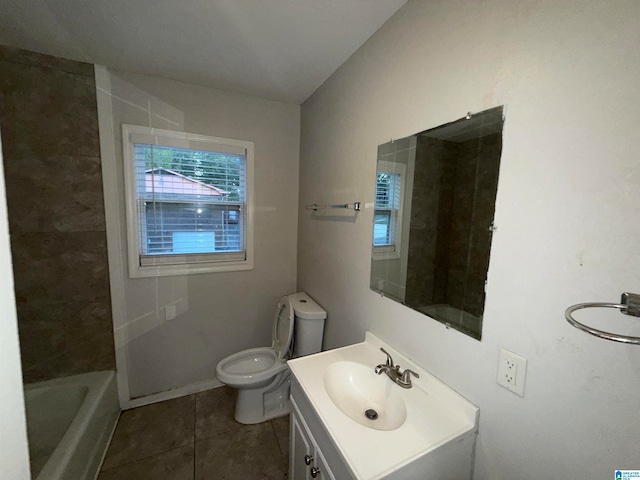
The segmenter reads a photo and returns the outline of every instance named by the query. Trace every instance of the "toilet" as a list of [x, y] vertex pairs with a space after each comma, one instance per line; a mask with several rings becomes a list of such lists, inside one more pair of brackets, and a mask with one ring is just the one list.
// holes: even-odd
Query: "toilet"
[[260, 423], [289, 413], [290, 372], [287, 366], [287, 359], [316, 353], [321, 351], [326, 312], [304, 292], [298, 292], [281, 298], [277, 305], [272, 332], [272, 345], [268, 347], [261, 347], [244, 350], [226, 357], [217, 364], [216, 376], [219, 381], [238, 390], [234, 417], [239, 423], [248, 424]]

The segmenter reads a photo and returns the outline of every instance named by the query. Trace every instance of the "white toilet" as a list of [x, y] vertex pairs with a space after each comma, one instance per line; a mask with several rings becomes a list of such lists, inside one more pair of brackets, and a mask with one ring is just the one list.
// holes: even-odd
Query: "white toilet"
[[272, 345], [268, 347], [261, 347], [244, 350], [226, 357], [217, 364], [216, 377], [223, 383], [238, 390], [238, 394], [234, 417], [239, 423], [248, 424], [258, 423], [289, 413], [290, 372], [287, 366], [287, 359], [319, 352], [321, 351], [326, 312], [303, 291], [280, 298], [277, 306], [272, 333]]

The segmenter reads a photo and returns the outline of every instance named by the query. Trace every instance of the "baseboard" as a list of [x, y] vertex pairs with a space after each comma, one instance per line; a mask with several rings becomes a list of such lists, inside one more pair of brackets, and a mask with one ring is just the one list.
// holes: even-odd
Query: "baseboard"
[[215, 379], [213, 379], [166, 391], [157, 393], [150, 395], [133, 399], [126, 401], [122, 407], [122, 410], [126, 410], [180, 397], [223, 386], [221, 382]]

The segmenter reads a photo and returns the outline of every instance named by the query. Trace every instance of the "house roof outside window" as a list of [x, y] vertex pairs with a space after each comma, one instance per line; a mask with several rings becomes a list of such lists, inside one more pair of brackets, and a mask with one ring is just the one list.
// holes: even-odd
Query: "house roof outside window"
[[220, 201], [224, 195], [230, 193], [219, 188], [194, 179], [181, 174], [173, 170], [162, 167], [145, 170], [145, 184], [146, 198], [151, 199], [168, 201], [175, 200], [195, 199], [193, 197], [219, 197], [209, 199], [213, 201]]

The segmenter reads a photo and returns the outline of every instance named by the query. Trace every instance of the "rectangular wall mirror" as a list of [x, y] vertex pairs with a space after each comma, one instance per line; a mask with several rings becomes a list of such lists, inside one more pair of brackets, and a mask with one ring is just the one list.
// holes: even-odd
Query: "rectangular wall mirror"
[[477, 339], [481, 338], [486, 283], [502, 144], [503, 107], [496, 107], [420, 133], [378, 146], [370, 285], [371, 289]]

